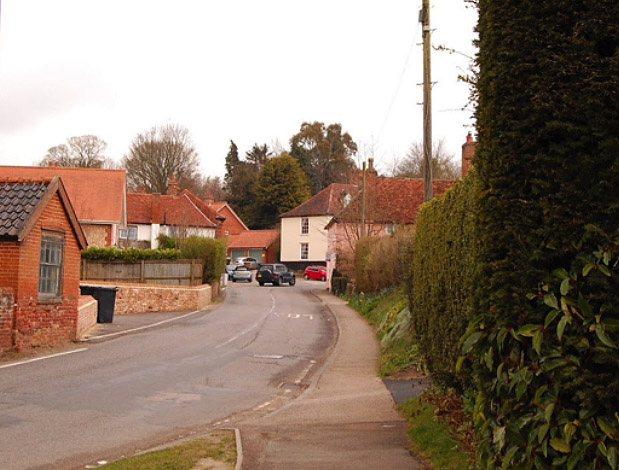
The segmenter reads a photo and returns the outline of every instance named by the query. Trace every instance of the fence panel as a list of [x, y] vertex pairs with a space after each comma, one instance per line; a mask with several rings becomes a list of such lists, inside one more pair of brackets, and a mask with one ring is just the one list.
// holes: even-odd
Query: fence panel
[[144, 260], [132, 263], [119, 260], [87, 260], [83, 259], [81, 269], [81, 281], [97, 281], [175, 285], [200, 285], [202, 281], [202, 260]]

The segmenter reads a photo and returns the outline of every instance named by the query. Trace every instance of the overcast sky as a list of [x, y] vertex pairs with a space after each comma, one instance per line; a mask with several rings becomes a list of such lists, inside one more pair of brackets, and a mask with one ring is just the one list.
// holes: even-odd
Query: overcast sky
[[[62, 143], [69, 137], [93, 133], [108, 143], [107, 155], [119, 162], [136, 134], [157, 125], [172, 123], [187, 127], [197, 148], [203, 175], [224, 176], [224, 159], [232, 138], [243, 155], [255, 143], [272, 145], [276, 140], [285, 147], [304, 121], [339, 122], [358, 144], [364, 156], [373, 156], [382, 170], [393, 157], [405, 155], [412, 142], [422, 141], [422, 87], [421, 29], [417, 19], [422, 0], [232, 0], [222, 1], [174, 0], [2, 0], [0, 23], [0, 164], [30, 165], [43, 158], [48, 148]], [[469, 60], [461, 54], [433, 51], [432, 60], [434, 142], [444, 137], [448, 150], [458, 158], [467, 132], [473, 130], [472, 109], [460, 110], [467, 102], [470, 88], [457, 77], [468, 70]], [[433, 46], [442, 45], [472, 56], [476, 11], [460, 0], [432, 1]]]

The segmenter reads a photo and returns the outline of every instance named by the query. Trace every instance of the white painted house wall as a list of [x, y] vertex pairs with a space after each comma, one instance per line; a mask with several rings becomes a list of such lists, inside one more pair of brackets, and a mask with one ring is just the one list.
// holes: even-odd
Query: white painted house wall
[[[308, 234], [302, 234], [302, 217], [289, 217], [281, 219], [281, 252], [280, 257], [282, 262], [298, 262], [300, 261], [325, 262], [328, 249], [328, 233], [324, 228], [332, 218], [328, 215], [321, 216], [313, 216], [307, 217], [309, 224]], [[301, 243], [307, 243], [309, 250], [307, 259], [301, 259]]]

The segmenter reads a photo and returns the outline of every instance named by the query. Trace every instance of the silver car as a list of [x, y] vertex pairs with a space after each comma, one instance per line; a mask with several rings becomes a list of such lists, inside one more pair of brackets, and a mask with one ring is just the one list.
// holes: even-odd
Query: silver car
[[242, 265], [237, 267], [230, 273], [232, 282], [243, 281], [252, 282], [252, 275], [250, 270], [246, 266]]

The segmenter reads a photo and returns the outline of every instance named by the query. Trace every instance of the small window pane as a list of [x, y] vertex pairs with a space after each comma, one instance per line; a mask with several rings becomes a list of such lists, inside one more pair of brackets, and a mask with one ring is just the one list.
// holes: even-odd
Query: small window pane
[[39, 293], [57, 296], [61, 294], [61, 281], [63, 258], [63, 250], [64, 240], [62, 236], [51, 234], [42, 234], [41, 243], [40, 268], [39, 275]]

